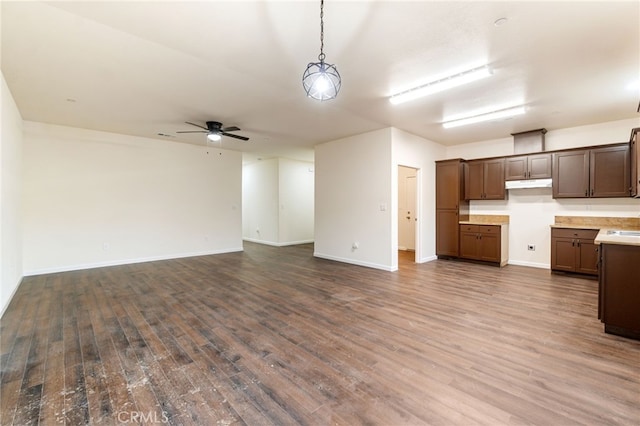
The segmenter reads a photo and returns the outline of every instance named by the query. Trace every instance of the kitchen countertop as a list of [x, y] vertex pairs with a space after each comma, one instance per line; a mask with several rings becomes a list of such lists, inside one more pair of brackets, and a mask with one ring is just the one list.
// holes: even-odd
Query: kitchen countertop
[[486, 220], [488, 221], [480, 221], [468, 220], [466, 221], [459, 221], [460, 226], [461, 225], [485, 225], [502, 226], [509, 225], [509, 223], [508, 222], [494, 221]]
[[579, 216], [556, 216], [554, 224], [550, 225], [551, 228], [586, 229], [599, 231], [594, 242], [598, 245], [603, 243], [640, 246], [640, 237], [608, 234], [607, 231], [612, 230], [619, 230], [640, 231], [640, 218], [618, 217], [601, 217]]
[[615, 235], [606, 233], [611, 229], [601, 229], [596, 238], [594, 242], [596, 245], [603, 244], [631, 245], [640, 247], [640, 237], [636, 236], [631, 236]]
[[464, 225], [492, 225], [501, 226], [509, 224], [509, 216], [503, 215], [469, 215], [469, 219], [459, 221], [459, 224]]
[[580, 229], [597, 230], [603, 229], [603, 227], [602, 226], [590, 225], [584, 225], [564, 224], [551, 224], [550, 227], [553, 228]]

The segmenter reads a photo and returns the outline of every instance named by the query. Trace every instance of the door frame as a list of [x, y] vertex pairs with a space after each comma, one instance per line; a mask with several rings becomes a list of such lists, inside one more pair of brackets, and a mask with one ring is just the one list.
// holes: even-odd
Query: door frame
[[[421, 239], [422, 231], [422, 224], [421, 215], [423, 210], [422, 181], [423, 170], [419, 167], [412, 165], [399, 163], [395, 169], [396, 179], [396, 185], [399, 185], [399, 168], [402, 167], [414, 169], [416, 172], [416, 183], [415, 204], [416, 208], [415, 215], [416, 219], [415, 234], [415, 245], [414, 262], [419, 264], [422, 257], [422, 243]], [[394, 246], [395, 265], [398, 265], [398, 244], [399, 228], [396, 224], [395, 248]], [[399, 195], [396, 187], [395, 207], [399, 206]], [[399, 219], [397, 216], [395, 219], [397, 225]], [[394, 208], [396, 217], [398, 209]]]

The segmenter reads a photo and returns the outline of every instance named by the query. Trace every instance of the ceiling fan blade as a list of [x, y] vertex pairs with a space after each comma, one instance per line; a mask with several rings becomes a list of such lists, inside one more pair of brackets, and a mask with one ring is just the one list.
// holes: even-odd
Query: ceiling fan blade
[[210, 130], [206, 127], [204, 127], [200, 125], [193, 123], [189, 122], [186, 122], [184, 123], [189, 124], [200, 128], [204, 130], [208, 131]]
[[239, 139], [245, 141], [249, 140], [249, 138], [247, 137], [231, 134], [232, 133], [221, 132], [221, 134], [225, 136], [234, 138]]
[[176, 133], [208, 133], [208, 131], [176, 131]]
[[242, 130], [236, 126], [231, 126], [229, 127], [228, 127], [220, 129], [222, 132], [237, 131]]

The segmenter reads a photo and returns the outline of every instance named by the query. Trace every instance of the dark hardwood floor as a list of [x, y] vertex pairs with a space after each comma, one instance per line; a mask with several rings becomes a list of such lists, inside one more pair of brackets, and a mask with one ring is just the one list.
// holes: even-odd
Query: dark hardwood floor
[[1, 321], [1, 424], [113, 424], [152, 423], [214, 425], [364, 424], [391, 425], [640, 425], [640, 342], [605, 334], [597, 317], [597, 281], [554, 275], [545, 270], [511, 266], [504, 268], [450, 261], [416, 264], [403, 252], [400, 271], [391, 273], [313, 258], [311, 245], [275, 248], [246, 242], [244, 252], [26, 277]]

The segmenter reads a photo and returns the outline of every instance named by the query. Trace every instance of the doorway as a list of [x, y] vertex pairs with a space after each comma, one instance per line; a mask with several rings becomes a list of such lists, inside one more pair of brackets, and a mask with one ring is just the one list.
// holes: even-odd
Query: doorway
[[399, 254], [404, 258], [411, 256], [416, 263], [417, 261], [418, 252], [417, 245], [418, 204], [418, 169], [405, 166], [398, 166], [398, 246]]

